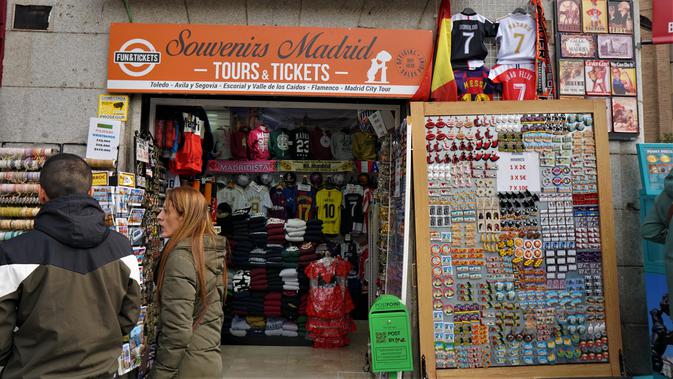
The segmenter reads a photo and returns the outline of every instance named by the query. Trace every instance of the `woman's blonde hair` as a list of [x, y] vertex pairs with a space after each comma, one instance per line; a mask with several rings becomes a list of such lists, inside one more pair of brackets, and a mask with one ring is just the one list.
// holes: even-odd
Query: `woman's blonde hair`
[[173, 235], [165, 246], [160, 257], [157, 282], [157, 291], [161, 292], [165, 276], [165, 267], [168, 256], [175, 248], [178, 243], [184, 240], [191, 239], [191, 249], [198, 281], [199, 292], [202, 308], [198, 310], [197, 317], [193, 327], [197, 326], [208, 307], [207, 292], [205, 277], [206, 268], [205, 264], [204, 241], [205, 235], [213, 238], [217, 236], [216, 232], [212, 224], [206, 199], [199, 191], [191, 187], [179, 187], [168, 191], [164, 206], [170, 206], [179, 216], [183, 217], [183, 222]]

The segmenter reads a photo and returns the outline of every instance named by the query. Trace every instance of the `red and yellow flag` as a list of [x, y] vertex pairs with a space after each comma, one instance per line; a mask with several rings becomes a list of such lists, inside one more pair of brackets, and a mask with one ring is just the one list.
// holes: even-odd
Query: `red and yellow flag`
[[450, 4], [450, 0], [442, 0], [438, 13], [437, 46], [436, 45], [434, 68], [431, 87], [431, 100], [436, 101], [457, 101], [457, 89], [451, 63], [451, 38], [452, 26]]

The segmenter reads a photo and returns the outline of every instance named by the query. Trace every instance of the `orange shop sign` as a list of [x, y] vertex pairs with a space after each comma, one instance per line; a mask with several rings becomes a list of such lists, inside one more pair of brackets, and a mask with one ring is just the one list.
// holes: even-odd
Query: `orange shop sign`
[[343, 29], [336, 28], [157, 24], [113, 23], [111, 27], [108, 60], [108, 78], [107, 87], [110, 92], [181, 93], [268, 95], [410, 98], [415, 94], [429, 69], [433, 51], [432, 31], [421, 30]]

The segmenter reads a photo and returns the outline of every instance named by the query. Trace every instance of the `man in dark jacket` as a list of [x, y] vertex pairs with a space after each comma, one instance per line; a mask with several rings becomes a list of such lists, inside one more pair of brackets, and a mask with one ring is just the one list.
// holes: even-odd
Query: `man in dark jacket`
[[117, 358], [121, 352], [122, 338], [136, 325], [140, 307], [139, 267], [129, 242], [125, 237], [109, 229], [104, 222], [104, 213], [97, 202], [91, 196], [91, 170], [83, 158], [70, 154], [59, 154], [47, 160], [41, 172], [39, 196], [43, 206], [36, 217], [34, 230], [0, 244], [0, 366], [6, 366], [0, 375], [3, 379], [16, 378], [67, 378], [111, 377], [117, 368]]

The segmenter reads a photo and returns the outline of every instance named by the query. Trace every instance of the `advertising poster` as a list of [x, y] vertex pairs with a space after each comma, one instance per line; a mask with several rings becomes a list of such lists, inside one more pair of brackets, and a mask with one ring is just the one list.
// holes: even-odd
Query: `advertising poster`
[[585, 60], [586, 94], [588, 95], [601, 96], [610, 95], [610, 62], [605, 60]]
[[607, 0], [583, 0], [582, 3], [583, 25], [583, 31], [587, 33], [608, 33]]
[[638, 133], [639, 129], [638, 120], [638, 110], [636, 98], [626, 97], [612, 97], [613, 123], [613, 131], [619, 133]]
[[87, 141], [86, 158], [92, 159], [109, 160], [117, 160], [118, 148], [120, 141], [120, 134], [122, 125], [121, 121], [116, 120], [92, 117], [90, 120], [88, 137]]
[[633, 49], [633, 43], [632, 36], [628, 35], [598, 35], [598, 54], [599, 58], [616, 59], [632, 59], [634, 54]]
[[559, 0], [558, 2], [557, 9], [558, 31], [563, 32], [576, 32], [578, 33], [582, 31], [581, 22], [581, 0]]
[[561, 58], [596, 58], [596, 43], [594, 35], [580, 34], [561, 34]]
[[612, 62], [611, 65], [612, 76], [611, 91], [613, 95], [622, 96], [637, 96], [636, 75], [636, 69], [635, 62]]
[[562, 60], [559, 61], [559, 93], [562, 95], [585, 95], [585, 75], [584, 71], [585, 69], [584, 62], [580, 60]]
[[664, 188], [664, 179], [673, 168], [673, 144], [655, 143], [657, 144], [638, 144], [637, 146], [641, 169], [641, 180], [645, 193], [652, 196], [658, 195]]
[[628, 34], [633, 33], [633, 26], [634, 26], [632, 14], [632, 5], [630, 1], [618, 0], [609, 0], [608, 5], [609, 33]]

